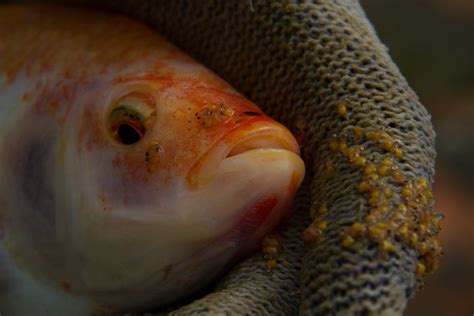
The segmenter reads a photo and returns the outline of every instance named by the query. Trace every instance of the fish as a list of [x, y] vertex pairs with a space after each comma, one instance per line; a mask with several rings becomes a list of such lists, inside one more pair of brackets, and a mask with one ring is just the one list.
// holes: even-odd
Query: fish
[[298, 142], [288, 129], [268, 116], [214, 73], [180, 50], [146, 25], [118, 14], [68, 6], [28, 4], [30, 5], [0, 5], [0, 313], [7, 315], [80, 315], [142, 311], [165, 306], [186, 297], [208, 285], [237, 261], [260, 247], [263, 238], [289, 215], [294, 196], [304, 177], [305, 169]]

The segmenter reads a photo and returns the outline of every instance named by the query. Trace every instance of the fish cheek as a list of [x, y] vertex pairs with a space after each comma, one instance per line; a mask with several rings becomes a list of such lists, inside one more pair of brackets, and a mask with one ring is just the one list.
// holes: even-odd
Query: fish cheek
[[17, 162], [16, 167], [19, 183], [19, 192], [21, 192], [27, 205], [34, 209], [49, 222], [55, 221], [52, 213], [53, 205], [53, 199], [52, 184], [50, 180], [52, 168], [49, 164], [48, 161], [51, 156], [51, 142], [49, 139], [47, 144], [39, 140], [35, 140], [24, 146], [19, 154], [20, 159]]
[[57, 250], [55, 246], [57, 239], [56, 233], [55, 198], [53, 180], [55, 176], [55, 145], [57, 141], [55, 132], [53, 128], [43, 128], [40, 132], [36, 128], [28, 130], [19, 137], [10, 137], [7, 155], [8, 176], [6, 180], [9, 186], [9, 193], [12, 197], [7, 212], [9, 234], [13, 246], [18, 252], [19, 260], [26, 262], [32, 262], [27, 256], [35, 260], [37, 255], [50, 257]]

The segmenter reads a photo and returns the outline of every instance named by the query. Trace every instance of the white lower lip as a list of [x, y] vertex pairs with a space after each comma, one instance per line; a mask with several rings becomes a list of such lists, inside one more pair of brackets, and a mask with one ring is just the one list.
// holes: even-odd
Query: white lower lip
[[206, 185], [215, 177], [222, 164], [232, 164], [233, 158], [242, 159], [246, 158], [255, 159], [259, 157], [268, 161], [277, 159], [278, 160], [288, 159], [289, 163], [294, 163], [297, 169], [301, 169], [304, 175], [304, 165], [301, 159], [298, 155], [299, 151], [297, 144], [287, 130], [277, 126], [263, 126], [253, 131], [242, 133], [243, 138], [236, 142], [235, 140], [229, 141], [224, 140], [201, 158], [196, 169], [192, 170], [188, 175], [188, 182], [191, 188], [197, 189]]
[[[188, 214], [188, 218], [193, 217], [199, 222], [198, 218], [207, 218], [211, 221], [206, 228], [215, 235], [217, 229], [220, 234], [228, 231], [249, 207], [253, 207], [256, 202], [270, 196], [276, 196], [282, 204], [291, 199], [295, 191], [303, 179], [305, 171], [304, 163], [300, 157], [291, 151], [283, 149], [263, 149], [251, 150], [225, 159], [217, 166], [213, 173], [208, 173], [208, 178], [202, 179], [207, 184], [192, 194], [197, 196], [206, 197], [213, 203], [207, 203], [207, 201], [197, 200], [192, 203], [207, 204], [202, 213]], [[279, 202], [275, 209], [281, 207]]]

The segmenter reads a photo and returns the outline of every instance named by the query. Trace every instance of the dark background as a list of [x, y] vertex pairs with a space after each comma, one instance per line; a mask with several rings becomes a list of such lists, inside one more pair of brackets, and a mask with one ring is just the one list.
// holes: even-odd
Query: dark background
[[437, 209], [446, 215], [442, 226], [441, 239], [444, 251], [440, 269], [428, 280], [424, 288], [409, 305], [407, 315], [433, 316], [450, 315], [474, 315], [474, 309], [474, 0], [362, 0], [362, 5], [381, 39], [389, 48], [390, 54], [430, 112], [437, 135], [436, 144], [438, 156], [436, 163], [436, 174], [434, 188]]

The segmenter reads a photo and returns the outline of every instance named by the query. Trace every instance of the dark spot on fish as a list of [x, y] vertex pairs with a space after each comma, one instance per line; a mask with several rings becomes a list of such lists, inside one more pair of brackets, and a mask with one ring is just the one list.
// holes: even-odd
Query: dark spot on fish
[[146, 156], [145, 161], [147, 164], [147, 171], [151, 173], [157, 170], [160, 164], [161, 159], [159, 154], [163, 151], [162, 147], [155, 143], [151, 143], [149, 148], [145, 154]]
[[15, 167], [18, 173], [20, 185], [20, 190], [23, 194], [24, 199], [29, 205], [33, 209], [47, 217], [50, 221], [54, 221], [53, 210], [52, 210], [54, 203], [52, 183], [53, 168], [52, 161], [53, 155], [52, 150], [53, 144], [53, 140], [46, 137], [44, 140], [38, 139], [29, 140], [28, 143], [24, 143], [19, 153], [19, 158]]

